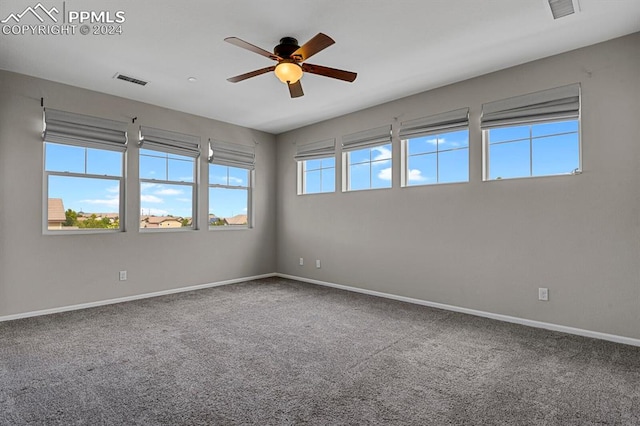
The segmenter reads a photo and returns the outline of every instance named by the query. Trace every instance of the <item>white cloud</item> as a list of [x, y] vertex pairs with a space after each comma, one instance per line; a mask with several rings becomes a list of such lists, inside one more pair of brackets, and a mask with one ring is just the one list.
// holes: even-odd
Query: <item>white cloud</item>
[[175, 200], [182, 202], [186, 202], [191, 203], [192, 200], [188, 198], [178, 198]]
[[145, 182], [141, 183], [141, 191], [143, 191], [159, 186], [159, 185], [155, 183], [150, 183]]
[[164, 188], [166, 189], [158, 189], [160, 190], [154, 192], [154, 194], [159, 195], [178, 195], [183, 193], [183, 191], [181, 190], [169, 188]]
[[[409, 170], [408, 179], [409, 182], [419, 182], [428, 180], [428, 178], [422, 175], [420, 170], [416, 169]], [[380, 180], [391, 181], [392, 179], [392, 168], [387, 168], [380, 170], [377, 176]]]
[[141, 195], [140, 200], [142, 201], [140, 202], [158, 203], [162, 203], [164, 202], [163, 199], [153, 195]]
[[231, 184], [233, 184], [231, 183], [240, 185], [244, 182], [243, 179], [231, 176], [229, 176], [229, 183]]
[[392, 154], [391, 150], [386, 147], [382, 146], [383, 147], [378, 147], [372, 148], [372, 151], [376, 151], [377, 153], [378, 154], [373, 157], [373, 161], [388, 160], [392, 159]]
[[119, 194], [120, 190], [118, 185], [115, 186], [106, 188], [106, 191], [110, 193], [114, 193]]
[[380, 170], [380, 172], [378, 174], [378, 178], [382, 180], [389, 181], [391, 181], [392, 177], [392, 168], [387, 168]]
[[445, 143], [445, 141], [444, 139], [440, 139], [434, 138], [432, 139], [427, 139], [426, 142], [432, 145], [436, 145]]
[[420, 182], [428, 180], [428, 178], [422, 175], [420, 170], [418, 169], [413, 169], [409, 170], [408, 178], [408, 182]]

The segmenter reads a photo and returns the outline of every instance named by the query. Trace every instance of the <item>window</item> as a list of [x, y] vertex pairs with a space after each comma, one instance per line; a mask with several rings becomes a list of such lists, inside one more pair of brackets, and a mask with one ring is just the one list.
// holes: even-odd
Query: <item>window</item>
[[461, 109], [432, 116], [404, 122], [400, 125], [400, 137], [402, 141], [403, 159], [402, 181], [404, 186], [424, 185], [440, 183], [469, 182], [469, 143], [468, 120], [469, 108]]
[[44, 150], [44, 192], [46, 196], [46, 212], [43, 227], [48, 234], [62, 231], [85, 232], [103, 232], [123, 230], [124, 194], [124, 161], [127, 139], [127, 123], [108, 120], [55, 110], [47, 109], [45, 113]]
[[310, 194], [331, 192], [335, 192], [335, 138], [304, 145], [298, 147], [295, 158], [298, 165], [298, 195], [305, 194]]
[[484, 180], [495, 180], [524, 177], [577, 174], [581, 169], [581, 159], [579, 129], [580, 107], [580, 86], [575, 84], [483, 105], [482, 123], [485, 161], [484, 166]]
[[209, 183], [209, 214], [208, 219], [209, 229], [238, 228], [250, 228], [252, 223], [251, 192], [253, 171], [255, 163], [255, 155], [254, 148], [242, 145], [213, 141], [210, 146]]
[[343, 137], [343, 191], [351, 191], [392, 187], [392, 157], [391, 130], [390, 126], [382, 127], [348, 135]]
[[578, 131], [578, 120], [554, 122], [530, 125], [488, 129], [485, 135], [490, 163], [488, 170], [488, 180], [525, 177], [570, 174], [579, 170], [579, 163], [580, 153]]
[[196, 208], [196, 188], [197, 164], [196, 159], [200, 153], [200, 145], [198, 137], [145, 127], [141, 127], [140, 132], [139, 170], [140, 184], [140, 222], [139, 227], [146, 230], [153, 229], [165, 230], [170, 229], [196, 229], [197, 221], [195, 216]]
[[300, 194], [307, 194], [335, 192], [335, 157], [309, 160], [299, 161], [299, 169], [301, 189]]
[[240, 168], [214, 164], [209, 164], [209, 227], [226, 226], [248, 226], [249, 199], [250, 179], [250, 170]]

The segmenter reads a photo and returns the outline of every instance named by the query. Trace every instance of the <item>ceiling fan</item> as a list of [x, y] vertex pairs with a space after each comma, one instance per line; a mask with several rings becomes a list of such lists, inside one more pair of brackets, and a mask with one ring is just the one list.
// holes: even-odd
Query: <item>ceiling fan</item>
[[263, 74], [273, 71], [280, 81], [288, 85], [291, 98], [300, 97], [304, 95], [300, 80], [304, 72], [320, 75], [353, 83], [358, 73], [306, 63], [307, 59], [335, 43], [333, 39], [323, 33], [319, 33], [300, 47], [295, 37], [283, 37], [272, 53], [258, 47], [236, 37], [228, 37], [223, 40], [234, 45], [248, 50], [278, 62], [276, 65], [260, 69], [226, 79], [230, 82], [235, 83]]

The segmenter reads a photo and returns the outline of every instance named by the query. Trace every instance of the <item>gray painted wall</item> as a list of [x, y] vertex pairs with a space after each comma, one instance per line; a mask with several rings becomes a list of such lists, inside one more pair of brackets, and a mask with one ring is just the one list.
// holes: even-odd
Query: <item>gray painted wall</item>
[[[276, 266], [275, 247], [275, 195], [276, 186], [275, 137], [261, 132], [82, 89], [6, 72], [0, 71], [0, 217], [0, 316], [103, 300], [274, 272]], [[127, 212], [126, 220], [127, 232], [104, 235], [42, 235], [42, 171], [43, 157], [41, 96], [48, 107], [123, 121], [138, 117], [137, 123], [129, 125], [129, 147], [126, 190]], [[199, 213], [199, 230], [190, 232], [138, 233], [138, 181], [137, 132], [139, 124], [200, 136], [203, 143], [203, 154], [200, 158]], [[254, 196], [255, 228], [248, 230], [226, 230], [208, 231], [207, 140], [214, 137], [225, 141], [251, 144], [256, 142], [256, 174]], [[117, 276], [120, 270], [128, 270], [128, 281], [119, 283]]]
[[[283, 134], [278, 136], [277, 271], [282, 273], [479, 310], [640, 339], [640, 73], [640, 34], [636, 34], [412, 96]], [[400, 188], [400, 145], [394, 129], [394, 178], [393, 189], [296, 196], [295, 145], [336, 137], [357, 131], [447, 111], [470, 106], [470, 183]], [[482, 103], [578, 82], [582, 83], [582, 145], [583, 175], [482, 182], [480, 116]], [[537, 287], [550, 288], [550, 302], [537, 301]], [[315, 269], [315, 258], [322, 261], [322, 269]], [[298, 266], [299, 257], [305, 258], [305, 266]], [[341, 170], [339, 154], [336, 169]]]

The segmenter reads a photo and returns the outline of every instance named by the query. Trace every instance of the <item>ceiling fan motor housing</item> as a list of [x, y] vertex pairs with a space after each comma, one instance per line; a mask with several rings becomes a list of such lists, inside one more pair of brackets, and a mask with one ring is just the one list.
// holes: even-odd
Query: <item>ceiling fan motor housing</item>
[[299, 49], [298, 40], [292, 37], [284, 37], [280, 40], [280, 44], [274, 47], [274, 54], [282, 58], [289, 58], [295, 51]]

